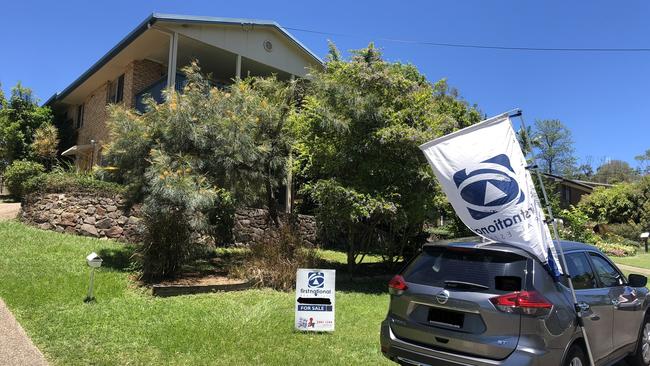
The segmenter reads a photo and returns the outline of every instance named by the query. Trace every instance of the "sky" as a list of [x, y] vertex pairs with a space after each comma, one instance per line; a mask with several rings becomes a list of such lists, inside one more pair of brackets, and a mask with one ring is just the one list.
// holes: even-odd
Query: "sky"
[[635, 157], [650, 148], [650, 52], [548, 52], [455, 48], [424, 45], [417, 42], [394, 42], [386, 39], [410, 41], [545, 48], [650, 48], [650, 2], [643, 0], [619, 2], [592, 0], [554, 1], [499, 0], [443, 1], [284, 1], [113, 0], [109, 1], [18, 1], [0, 0], [0, 26], [3, 36], [0, 45], [0, 81], [6, 93], [18, 81], [31, 88], [42, 101], [66, 87], [152, 12], [275, 20], [284, 27], [330, 33], [324, 34], [293, 30], [289, 31], [322, 58], [327, 54], [327, 39], [333, 40], [342, 51], [361, 48], [373, 40], [388, 60], [412, 63], [433, 82], [445, 78], [470, 104], [477, 104], [484, 113], [491, 116], [516, 108], [522, 109], [528, 125], [539, 119], [559, 119], [572, 130], [577, 156], [580, 160], [590, 157], [596, 163], [608, 159], [622, 159], [636, 166]]

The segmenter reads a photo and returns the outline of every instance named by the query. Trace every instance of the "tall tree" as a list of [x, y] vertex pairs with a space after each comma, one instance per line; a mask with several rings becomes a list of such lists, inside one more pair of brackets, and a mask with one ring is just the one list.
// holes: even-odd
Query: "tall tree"
[[430, 139], [479, 121], [482, 114], [458, 98], [457, 92], [449, 88], [444, 80], [433, 85], [412, 65], [388, 62], [382, 59], [380, 51], [371, 44], [367, 48], [355, 51], [349, 60], [342, 60], [333, 46], [324, 70], [313, 70], [310, 85], [298, 117], [299, 138], [297, 159], [300, 166], [297, 176], [307, 185], [303, 191], [315, 202], [321, 231], [328, 244], [340, 246], [347, 251], [348, 266], [352, 270], [363, 254], [373, 251], [382, 253], [386, 259], [395, 259], [421, 243], [424, 223], [435, 207], [436, 188], [433, 174], [418, 146]]
[[534, 139], [536, 145], [534, 149], [536, 157], [544, 172], [551, 174], [568, 174], [573, 171], [576, 160], [574, 156], [574, 149], [571, 131], [559, 120], [536, 120], [535, 125]]
[[644, 154], [639, 155], [634, 158], [639, 162], [639, 173], [643, 175], [650, 174], [650, 149], [647, 149]]
[[638, 174], [627, 162], [620, 160], [612, 160], [605, 163], [598, 168], [594, 176], [594, 180], [597, 182], [611, 184], [626, 182], [632, 182], [638, 178]]
[[4, 170], [12, 161], [22, 159], [29, 158], [31, 154], [31, 145], [33, 141], [35, 131], [44, 124], [51, 123], [52, 119], [52, 114], [49, 108], [39, 106], [38, 101], [33, 95], [31, 89], [23, 87], [19, 82], [15, 87], [12, 88], [9, 100], [3, 102], [4, 106], [0, 110], [0, 170]]

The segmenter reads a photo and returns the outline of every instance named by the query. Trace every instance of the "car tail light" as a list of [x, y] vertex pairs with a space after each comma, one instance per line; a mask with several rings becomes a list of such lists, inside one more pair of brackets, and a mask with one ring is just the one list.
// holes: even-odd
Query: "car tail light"
[[393, 294], [394, 295], [401, 295], [408, 287], [404, 279], [401, 275], [395, 275], [389, 282], [388, 284], [389, 288], [389, 293]]
[[536, 291], [519, 291], [491, 298], [490, 301], [501, 311], [509, 313], [517, 313], [527, 315], [532, 315], [536, 316], [547, 315], [551, 310], [553, 305], [549, 301]]

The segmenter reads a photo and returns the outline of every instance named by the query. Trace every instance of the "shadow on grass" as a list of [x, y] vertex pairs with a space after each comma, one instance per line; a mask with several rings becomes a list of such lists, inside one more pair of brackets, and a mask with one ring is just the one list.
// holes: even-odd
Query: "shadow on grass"
[[336, 269], [337, 273], [336, 291], [354, 292], [370, 294], [384, 294], [388, 292], [388, 282], [402, 267], [401, 263], [391, 266], [384, 263], [364, 263], [358, 264], [352, 273], [348, 272], [347, 266], [344, 263], [322, 260], [320, 264], [320, 268]]
[[101, 249], [98, 254], [103, 260], [102, 267], [112, 269], [117, 271], [126, 272], [133, 270], [132, 259], [133, 254], [136, 248], [132, 245], [125, 245], [118, 248], [105, 249]]

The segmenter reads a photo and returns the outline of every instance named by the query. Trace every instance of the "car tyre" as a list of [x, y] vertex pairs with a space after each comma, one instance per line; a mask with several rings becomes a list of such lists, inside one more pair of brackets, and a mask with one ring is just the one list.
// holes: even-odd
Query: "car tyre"
[[564, 366], [588, 366], [589, 364], [584, 352], [581, 347], [577, 345], [573, 345], [570, 349], [564, 362]]
[[646, 315], [644, 319], [638, 339], [635, 353], [629, 356], [626, 360], [630, 366], [646, 366], [650, 365], [650, 316]]

